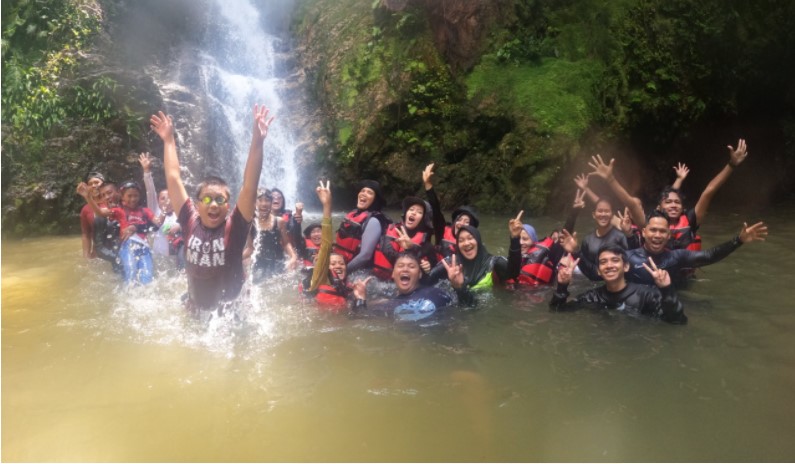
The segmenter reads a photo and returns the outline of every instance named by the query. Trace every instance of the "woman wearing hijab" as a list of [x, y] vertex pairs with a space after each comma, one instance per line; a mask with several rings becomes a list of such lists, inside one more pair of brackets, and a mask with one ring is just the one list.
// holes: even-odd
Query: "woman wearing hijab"
[[374, 253], [377, 246], [390, 221], [381, 212], [384, 202], [379, 183], [373, 180], [362, 180], [360, 184], [356, 207], [346, 215], [337, 231], [334, 247], [334, 251], [343, 256], [347, 264], [348, 273], [352, 273], [357, 270], [372, 267]]
[[515, 278], [519, 273], [521, 262], [520, 234], [523, 229], [521, 218], [523, 210], [517, 216], [509, 221], [510, 242], [508, 258], [491, 255], [483, 243], [478, 229], [469, 225], [461, 225], [456, 236], [457, 252], [448, 259], [442, 260], [431, 272], [428, 278], [429, 283], [434, 283], [446, 275], [456, 292], [461, 303], [470, 304], [474, 302], [473, 292], [479, 292], [491, 289], [495, 282], [504, 283]]

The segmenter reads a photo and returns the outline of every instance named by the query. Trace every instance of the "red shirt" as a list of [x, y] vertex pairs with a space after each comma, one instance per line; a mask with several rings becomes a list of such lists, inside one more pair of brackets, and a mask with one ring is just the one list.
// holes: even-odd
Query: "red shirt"
[[[143, 207], [132, 209], [123, 206], [121, 207], [116, 207], [111, 209], [111, 219], [119, 222], [120, 228], [120, 234], [123, 234], [125, 229], [130, 225], [139, 226], [139, 225], [144, 226], [148, 224], [153, 224], [154, 214], [149, 208]], [[142, 239], [146, 240], [146, 234], [142, 232], [137, 232], [137, 235]]]
[[237, 207], [221, 226], [214, 229], [207, 228], [201, 224], [198, 211], [192, 201], [188, 198], [179, 213], [178, 221], [183, 231], [185, 247], [186, 272], [188, 279], [188, 291], [192, 303], [203, 309], [214, 309], [220, 302], [232, 300], [238, 296], [245, 278], [242, 255], [251, 223], [245, 220]]

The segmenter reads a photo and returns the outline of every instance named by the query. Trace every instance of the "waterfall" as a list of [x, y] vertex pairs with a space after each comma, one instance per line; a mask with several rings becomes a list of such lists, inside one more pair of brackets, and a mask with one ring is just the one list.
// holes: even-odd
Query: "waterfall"
[[264, 104], [276, 118], [271, 126], [264, 147], [265, 154], [259, 186], [280, 188], [285, 194], [287, 208], [296, 201], [297, 179], [295, 163], [296, 139], [291, 131], [291, 107], [285, 104], [287, 86], [287, 72], [282, 58], [287, 47], [284, 37], [291, 12], [292, 0], [282, 0], [256, 3], [252, 0], [215, 0], [200, 4], [208, 8], [199, 43], [189, 43], [174, 55], [174, 62], [168, 71], [155, 78], [170, 113], [174, 114], [181, 159], [185, 167], [183, 175], [187, 183], [196, 184], [204, 175], [217, 174], [228, 181], [234, 198], [239, 190], [251, 139], [253, 104]]

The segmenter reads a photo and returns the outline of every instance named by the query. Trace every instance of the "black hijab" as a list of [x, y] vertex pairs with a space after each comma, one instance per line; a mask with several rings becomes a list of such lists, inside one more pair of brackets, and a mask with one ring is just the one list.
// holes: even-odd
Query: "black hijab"
[[[492, 271], [493, 265], [493, 257], [486, 249], [482, 241], [480, 233], [478, 229], [469, 225], [462, 225], [456, 235], [456, 247], [457, 263], [463, 265], [464, 281], [465, 285], [472, 286], [478, 283], [487, 274]], [[467, 231], [473, 236], [477, 243], [477, 253], [474, 259], [470, 260], [463, 257], [458, 247], [458, 237], [462, 231]]]

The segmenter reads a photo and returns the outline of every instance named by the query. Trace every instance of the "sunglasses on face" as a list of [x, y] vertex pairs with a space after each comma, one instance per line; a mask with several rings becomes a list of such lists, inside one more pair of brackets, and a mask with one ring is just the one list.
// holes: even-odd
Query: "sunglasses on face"
[[202, 203], [209, 206], [214, 201], [217, 205], [222, 206], [227, 203], [227, 199], [223, 196], [219, 195], [220, 196], [212, 197], [208, 195], [202, 197], [201, 200]]

